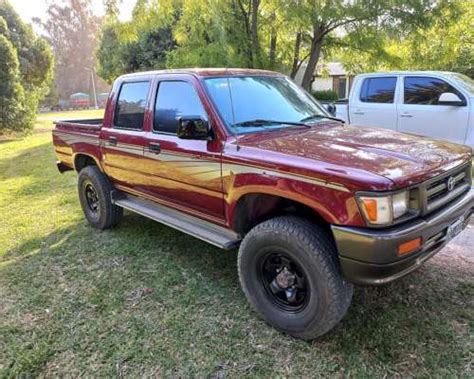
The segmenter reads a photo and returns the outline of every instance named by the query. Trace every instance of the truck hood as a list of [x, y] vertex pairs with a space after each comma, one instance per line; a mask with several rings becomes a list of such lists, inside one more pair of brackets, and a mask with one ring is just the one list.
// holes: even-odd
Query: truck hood
[[330, 122], [316, 125], [309, 129], [289, 128], [239, 136], [239, 146], [244, 147], [255, 148], [267, 152], [261, 156], [264, 161], [285, 154], [288, 166], [296, 166], [300, 164], [306, 167], [309, 159], [313, 162], [309, 166], [313, 166], [315, 170], [325, 164], [339, 166], [339, 171], [351, 175], [355, 171], [363, 171], [390, 179], [397, 187], [415, 184], [442, 173], [470, 160], [472, 155], [470, 147], [379, 128], [359, 127]]

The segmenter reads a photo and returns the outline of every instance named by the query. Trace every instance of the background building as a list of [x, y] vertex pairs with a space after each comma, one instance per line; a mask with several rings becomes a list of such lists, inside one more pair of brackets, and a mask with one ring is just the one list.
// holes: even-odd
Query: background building
[[[312, 91], [332, 90], [336, 92], [339, 98], [345, 98], [348, 96], [353, 80], [354, 76], [350, 74], [345, 70], [340, 62], [330, 62], [319, 65], [314, 75], [314, 80], [312, 84]], [[301, 83], [306, 66], [303, 64], [295, 77], [295, 81], [300, 84]]]

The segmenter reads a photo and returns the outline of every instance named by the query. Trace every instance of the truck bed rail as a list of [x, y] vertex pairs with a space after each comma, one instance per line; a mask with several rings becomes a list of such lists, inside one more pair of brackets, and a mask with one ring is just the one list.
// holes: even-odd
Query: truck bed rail
[[57, 120], [53, 122], [55, 125], [68, 126], [79, 128], [98, 130], [100, 130], [102, 126], [103, 121], [102, 117], [97, 119], [88, 119], [66, 120]]

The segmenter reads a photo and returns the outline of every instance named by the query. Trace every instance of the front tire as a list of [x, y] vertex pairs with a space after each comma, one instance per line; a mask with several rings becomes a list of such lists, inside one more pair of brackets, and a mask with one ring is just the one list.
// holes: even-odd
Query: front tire
[[80, 202], [84, 213], [89, 223], [96, 228], [101, 229], [107, 229], [117, 224], [121, 219], [123, 215], [123, 208], [117, 206], [112, 203], [111, 194], [113, 187], [108, 178], [101, 172], [97, 166], [87, 166], [80, 171], [78, 181], [78, 189]]
[[338, 263], [336, 249], [325, 230], [303, 219], [292, 216], [284, 216], [271, 219], [256, 226], [247, 234], [240, 247], [238, 259], [239, 278], [244, 292], [252, 307], [270, 324], [276, 328], [295, 337], [307, 340], [311, 340], [328, 332], [343, 318], [351, 302], [353, 287], [341, 277]]

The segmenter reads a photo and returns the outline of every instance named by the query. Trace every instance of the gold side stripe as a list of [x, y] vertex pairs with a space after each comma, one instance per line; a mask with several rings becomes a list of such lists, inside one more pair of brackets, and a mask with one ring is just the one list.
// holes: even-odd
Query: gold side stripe
[[139, 155], [141, 156], [143, 152], [143, 150], [128, 148], [119, 146], [115, 146], [111, 145], [106, 147], [109, 149], [124, 152], [130, 154]]
[[[108, 148], [131, 154], [142, 154], [147, 158], [161, 161], [181, 167], [189, 175], [196, 177], [201, 175], [214, 178], [215, 172], [220, 174], [220, 170], [210, 168], [215, 165], [220, 165], [220, 162], [213, 158], [205, 159], [201, 159], [192, 154], [180, 153], [164, 150], [158, 154], [153, 153], [145, 150], [143, 146], [123, 143], [118, 143], [116, 146], [110, 145], [101, 141], [100, 145], [107, 145]], [[222, 162], [222, 176], [224, 177], [239, 174], [256, 174], [283, 178], [301, 181], [345, 192], [350, 192], [346, 187], [340, 184], [298, 174], [288, 173], [276, 170], [271, 170], [263, 167], [244, 164], [239, 164]], [[71, 134], [66, 134], [59, 132], [54, 132], [54, 134], [61, 138], [67, 143], [90, 143], [95, 145], [99, 145], [98, 138]]]
[[68, 144], [81, 143], [86, 143], [94, 145], [99, 145], [98, 138], [73, 134], [67, 134], [59, 132], [54, 132], [54, 134], [53, 135], [58, 137], [59, 138], [64, 142]]
[[100, 138], [97, 136], [86, 135], [82, 134], [70, 133], [59, 131], [54, 131], [53, 129], [53, 135], [55, 135], [68, 138], [69, 137], [76, 137], [80, 138], [97, 140]]
[[238, 174], [247, 174], [251, 173], [255, 174], [271, 176], [295, 180], [299, 180], [307, 183], [316, 185], [337, 190], [344, 192], [350, 192], [347, 188], [340, 184], [326, 181], [319, 179], [314, 178], [301, 175], [272, 170], [256, 166], [243, 165], [239, 164], [233, 164], [223, 163], [222, 169], [223, 173], [223, 176], [226, 176]]

